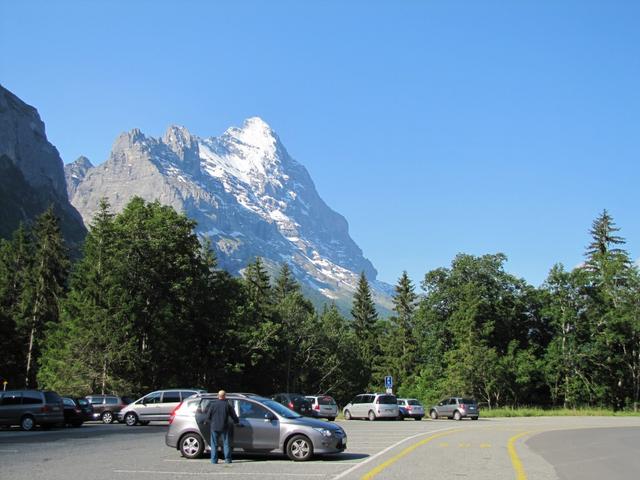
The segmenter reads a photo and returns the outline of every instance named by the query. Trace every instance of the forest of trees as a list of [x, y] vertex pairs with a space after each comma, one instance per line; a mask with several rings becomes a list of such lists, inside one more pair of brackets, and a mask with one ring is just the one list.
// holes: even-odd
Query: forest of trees
[[166, 206], [136, 198], [118, 215], [113, 214], [105, 201], [91, 224], [79, 259], [71, 260], [52, 209], [42, 214], [32, 225], [20, 227], [9, 240], [0, 240], [0, 375], [10, 388], [37, 387], [74, 395], [100, 393], [141, 394], [156, 388], [195, 387], [270, 394], [279, 391], [331, 394], [341, 403], [366, 390], [382, 391], [384, 375], [394, 376], [397, 392], [429, 403], [449, 394], [472, 396], [491, 407], [528, 405], [573, 407], [588, 406], [637, 410], [640, 393], [640, 274], [626, 251], [614, 221], [606, 210], [594, 220], [583, 265], [571, 270], [555, 264], [539, 289], [506, 272], [504, 254], [456, 255], [450, 266], [427, 272], [417, 288], [405, 272], [395, 287], [393, 317], [379, 318], [366, 277], [361, 275], [348, 319], [332, 304], [318, 311], [304, 295], [286, 263], [272, 279], [260, 257], [247, 266], [241, 279], [217, 268], [212, 248], [198, 240], [194, 222]]

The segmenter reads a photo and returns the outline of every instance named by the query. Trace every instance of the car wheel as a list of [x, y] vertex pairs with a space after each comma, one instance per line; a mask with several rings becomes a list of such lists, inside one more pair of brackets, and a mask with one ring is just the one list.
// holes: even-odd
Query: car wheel
[[289, 458], [294, 461], [306, 461], [312, 458], [313, 454], [313, 446], [311, 441], [306, 436], [302, 435], [296, 435], [290, 439], [287, 445], [286, 451]]
[[135, 426], [138, 422], [138, 418], [136, 414], [132, 412], [128, 412], [124, 417], [124, 421], [127, 426]]
[[471, 417], [472, 420], [478, 420], [479, 417], [475, 416], [476, 417]]
[[435, 410], [431, 410], [430, 413], [430, 415], [431, 419], [436, 420], [438, 419], [438, 414]]
[[104, 424], [109, 424], [113, 423], [114, 419], [113, 413], [109, 411], [102, 412], [101, 419]]
[[21, 419], [20, 424], [20, 428], [24, 431], [29, 431], [33, 430], [35, 426], [35, 422], [33, 417], [29, 415], [26, 415]]
[[458, 421], [462, 419], [460, 412], [456, 410], [454, 413], [453, 418], [456, 421]]
[[195, 433], [188, 433], [182, 437], [180, 441], [180, 451], [183, 457], [190, 459], [198, 458], [203, 455], [204, 447], [204, 442], [201, 436]]
[[328, 417], [328, 421], [332, 421], [331, 422], [335, 420], [335, 417]]
[[376, 419], [375, 413], [373, 411], [369, 411], [368, 416], [369, 421], [375, 421]]
[[345, 410], [344, 415], [345, 420], [351, 420], [352, 418], [352, 416], [349, 410]]

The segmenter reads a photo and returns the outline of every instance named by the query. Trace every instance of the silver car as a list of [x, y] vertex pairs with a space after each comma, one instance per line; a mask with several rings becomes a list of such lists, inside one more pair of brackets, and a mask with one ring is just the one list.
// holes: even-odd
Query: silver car
[[134, 426], [138, 424], [146, 425], [151, 421], [168, 421], [174, 409], [183, 401], [196, 394], [205, 392], [203, 390], [183, 389], [170, 389], [152, 392], [121, 409], [117, 414], [119, 421], [125, 423], [129, 426]]
[[[239, 418], [239, 424], [233, 427], [232, 436], [232, 446], [234, 450], [241, 450], [245, 452], [265, 453], [274, 451], [284, 453], [293, 461], [305, 461], [310, 459], [316, 454], [331, 454], [345, 451], [347, 443], [347, 436], [343, 429], [338, 425], [299, 415], [273, 400], [250, 394], [228, 394], [227, 399], [235, 410]], [[180, 451], [183, 456], [190, 459], [202, 456], [206, 451], [210, 451], [210, 427], [204, 421], [210, 400], [217, 399], [217, 394], [200, 394], [186, 400], [173, 412], [165, 439], [167, 445]]]
[[400, 409], [400, 419], [409, 418], [413, 418], [419, 421], [425, 416], [425, 412], [424, 408], [420, 402], [416, 399], [406, 398], [398, 398], [398, 405]]
[[311, 402], [312, 408], [313, 416], [317, 418], [326, 418], [330, 421], [334, 421], [338, 414], [338, 406], [333, 397], [326, 395], [320, 396], [305, 396]]
[[441, 417], [450, 418], [456, 420], [460, 420], [465, 417], [468, 417], [476, 421], [479, 417], [479, 409], [476, 400], [472, 398], [454, 397], [449, 397], [444, 399], [430, 409], [430, 417], [435, 420]]
[[347, 404], [343, 409], [343, 415], [346, 420], [350, 420], [354, 418], [367, 418], [371, 421], [381, 418], [391, 418], [396, 419], [399, 415], [399, 410], [396, 396], [389, 394], [375, 393], [373, 394], [364, 394], [358, 395]]

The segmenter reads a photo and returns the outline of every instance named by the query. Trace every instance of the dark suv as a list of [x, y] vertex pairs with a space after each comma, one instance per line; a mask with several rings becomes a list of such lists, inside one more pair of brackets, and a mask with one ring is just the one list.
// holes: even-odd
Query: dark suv
[[314, 416], [311, 402], [304, 396], [300, 394], [290, 393], [280, 393], [272, 396], [272, 399], [292, 410], [304, 416]]
[[100, 420], [106, 424], [110, 424], [117, 419], [117, 413], [130, 403], [129, 399], [126, 397], [122, 397], [115, 395], [102, 395], [96, 394], [85, 397], [93, 407], [93, 420]]
[[5, 426], [18, 425], [25, 431], [31, 430], [37, 425], [47, 428], [64, 422], [64, 415], [63, 400], [56, 392], [35, 390], [15, 390], [0, 392], [0, 424]]

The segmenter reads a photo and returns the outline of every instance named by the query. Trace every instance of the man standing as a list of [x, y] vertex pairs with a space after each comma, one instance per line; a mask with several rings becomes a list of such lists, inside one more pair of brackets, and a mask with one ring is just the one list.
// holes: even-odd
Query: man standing
[[223, 440], [223, 447], [225, 463], [232, 463], [230, 439], [229, 440], [230, 428], [228, 419], [231, 418], [236, 425], [239, 424], [239, 420], [233, 408], [226, 399], [226, 393], [223, 389], [218, 392], [218, 399], [211, 401], [207, 414], [206, 421], [210, 424], [211, 430], [211, 461], [214, 465], [218, 463], [218, 435], [221, 435]]

